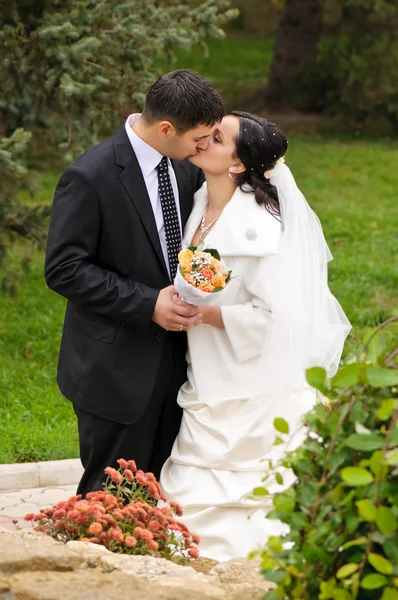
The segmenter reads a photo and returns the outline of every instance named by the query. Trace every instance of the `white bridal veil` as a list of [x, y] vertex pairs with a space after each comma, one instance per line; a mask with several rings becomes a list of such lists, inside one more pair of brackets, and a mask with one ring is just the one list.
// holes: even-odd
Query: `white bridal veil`
[[314, 366], [320, 366], [326, 369], [328, 376], [333, 376], [337, 370], [346, 337], [352, 328], [340, 305], [329, 289], [327, 281], [327, 266], [332, 257], [324, 237], [320, 221], [298, 188], [291, 172], [287, 165], [280, 163], [268, 173], [271, 183], [277, 188], [281, 212], [282, 231], [275, 263], [276, 274], [272, 291], [272, 316], [270, 328], [267, 333], [260, 364], [261, 374], [257, 380], [262, 380], [262, 387], [272, 393], [305, 383], [305, 369]]

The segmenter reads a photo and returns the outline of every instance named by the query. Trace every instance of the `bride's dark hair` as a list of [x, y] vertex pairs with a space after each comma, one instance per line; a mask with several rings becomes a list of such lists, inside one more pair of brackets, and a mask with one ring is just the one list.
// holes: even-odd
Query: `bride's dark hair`
[[264, 176], [264, 172], [273, 169], [278, 159], [284, 156], [288, 148], [288, 144], [285, 134], [273, 123], [265, 119], [249, 113], [240, 111], [233, 111], [227, 114], [239, 117], [240, 123], [240, 131], [236, 141], [236, 155], [242, 163], [246, 169], [243, 173], [234, 174], [233, 177], [243, 191], [247, 191], [248, 184], [254, 191], [256, 200], [259, 205], [263, 205], [273, 216], [280, 218], [280, 209], [277, 188]]

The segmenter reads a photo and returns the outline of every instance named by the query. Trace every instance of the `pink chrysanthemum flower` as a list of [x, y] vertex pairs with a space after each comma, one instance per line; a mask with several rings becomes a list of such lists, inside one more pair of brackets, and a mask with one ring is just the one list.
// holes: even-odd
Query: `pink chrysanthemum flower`
[[130, 482], [132, 482], [134, 481], [134, 477], [133, 473], [130, 469], [126, 468], [124, 471], [124, 475], [126, 479]]
[[129, 460], [128, 462], [127, 460], [128, 466], [128, 467], [134, 474], [137, 470], [136, 462], [133, 460]]
[[174, 502], [170, 502], [170, 506], [178, 516], [182, 516], [183, 515], [183, 511], [182, 507], [178, 504]]
[[157, 550], [159, 548], [159, 544], [154, 540], [148, 540], [146, 544], [148, 548], [149, 549], [153, 550]]
[[90, 535], [94, 535], [96, 536], [100, 534], [103, 530], [102, 524], [98, 522], [94, 522], [89, 526], [88, 531], [88, 532]]
[[198, 548], [192, 546], [188, 548], [188, 553], [192, 558], [197, 559], [199, 556], [199, 552]]
[[129, 537], [125, 538], [124, 542], [127, 547], [131, 548], [137, 545], [137, 540], [136, 538], [132, 536], [127, 536]]
[[153, 538], [153, 534], [148, 530], [141, 527], [136, 527], [134, 531], [135, 535], [140, 538], [146, 540], [152, 540]]
[[112, 539], [117, 542], [122, 543], [124, 540], [124, 538], [122, 530], [119, 528], [114, 527], [109, 529], [108, 533], [111, 539]]
[[160, 494], [155, 484], [153, 483], [149, 483], [148, 487], [151, 494], [154, 500], [158, 500], [160, 498]]
[[150, 531], [155, 532], [159, 531], [161, 528], [160, 522], [154, 520], [149, 523], [149, 527]]
[[116, 483], [120, 483], [122, 480], [122, 476], [120, 472], [115, 469], [111, 467], [107, 467], [104, 471], [105, 471], [105, 474], [109, 476], [113, 482], [114, 481]]

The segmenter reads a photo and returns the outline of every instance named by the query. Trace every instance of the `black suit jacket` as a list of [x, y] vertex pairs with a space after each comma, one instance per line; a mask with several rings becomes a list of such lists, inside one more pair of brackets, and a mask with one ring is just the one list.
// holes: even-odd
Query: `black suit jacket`
[[[51, 218], [45, 265], [47, 286], [68, 299], [58, 366], [58, 382], [61, 392], [78, 406], [89, 412], [120, 423], [131, 424], [143, 414], [151, 395], [166, 336], [170, 337], [183, 358], [186, 350], [186, 335], [168, 333], [151, 320], [160, 289], [170, 285], [152, 208], [140, 167], [123, 126], [113, 137], [83, 154], [61, 177], [56, 189]], [[204, 180], [201, 171], [187, 161], [172, 160], [178, 184], [182, 223], [184, 227], [192, 207], [193, 196]]]

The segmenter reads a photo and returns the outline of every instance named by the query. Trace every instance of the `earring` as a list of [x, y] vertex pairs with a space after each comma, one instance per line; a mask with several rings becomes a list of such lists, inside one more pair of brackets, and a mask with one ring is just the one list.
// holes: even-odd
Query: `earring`
[[230, 179], [233, 179], [232, 171], [232, 167], [231, 166], [228, 170], [228, 175]]

